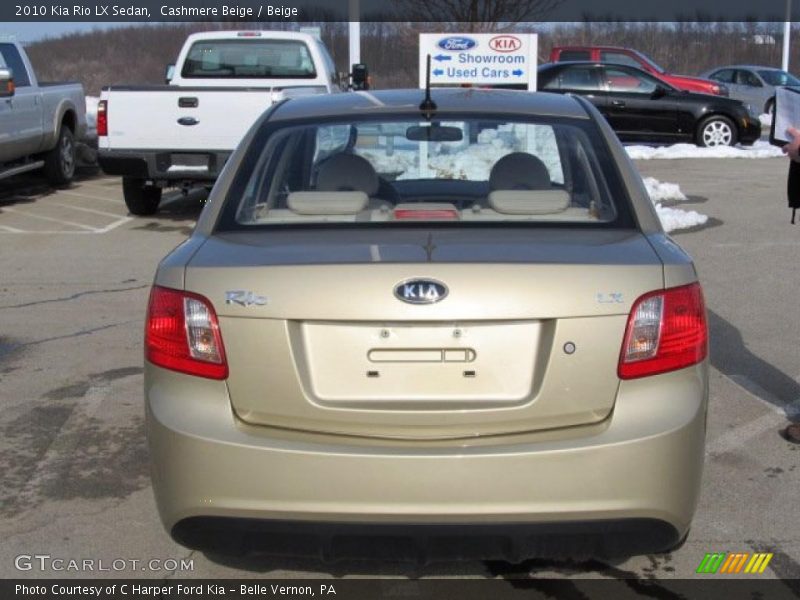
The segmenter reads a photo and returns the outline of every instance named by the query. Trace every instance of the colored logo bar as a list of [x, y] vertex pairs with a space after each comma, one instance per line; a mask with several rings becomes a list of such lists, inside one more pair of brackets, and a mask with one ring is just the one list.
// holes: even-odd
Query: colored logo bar
[[716, 553], [706, 553], [703, 559], [697, 569], [695, 573], [704, 574], [760, 574], [764, 572], [774, 555], [773, 553], [734, 553], [718, 552]]

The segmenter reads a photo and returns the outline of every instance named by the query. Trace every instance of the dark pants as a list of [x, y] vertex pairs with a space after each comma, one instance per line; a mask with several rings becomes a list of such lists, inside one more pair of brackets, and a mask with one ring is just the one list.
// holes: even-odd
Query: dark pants
[[788, 206], [794, 209], [800, 208], [800, 162], [798, 162], [791, 160], [790, 164], [787, 184]]

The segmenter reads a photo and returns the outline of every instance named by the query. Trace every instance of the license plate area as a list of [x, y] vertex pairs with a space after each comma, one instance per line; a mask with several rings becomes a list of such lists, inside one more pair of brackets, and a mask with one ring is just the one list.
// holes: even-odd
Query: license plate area
[[537, 321], [512, 322], [432, 323], [387, 323], [365, 324], [318, 322], [301, 322], [296, 340], [301, 347], [295, 349], [301, 374], [312, 401], [325, 405], [418, 410], [422, 408], [451, 409], [460, 403], [472, 408], [519, 405], [530, 400], [533, 393], [534, 371], [541, 338], [541, 324]]
[[214, 166], [214, 161], [211, 155], [204, 153], [159, 153], [156, 158], [157, 168], [161, 171], [171, 173], [179, 172], [196, 173], [206, 173], [211, 171]]

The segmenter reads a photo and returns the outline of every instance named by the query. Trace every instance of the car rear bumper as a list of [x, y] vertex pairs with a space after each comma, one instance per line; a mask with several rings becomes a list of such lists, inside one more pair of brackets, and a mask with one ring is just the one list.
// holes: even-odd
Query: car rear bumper
[[707, 398], [707, 364], [645, 379], [622, 382], [612, 416], [599, 424], [533, 433], [467, 440], [424, 442], [368, 439], [287, 431], [243, 424], [232, 412], [224, 382], [204, 380], [146, 365], [147, 427], [151, 453], [153, 485], [161, 518], [168, 531], [188, 545], [201, 545], [210, 530], [213, 540], [221, 540], [220, 532], [249, 532], [235, 543], [281, 554], [308, 554], [299, 550], [311, 548], [339, 555], [365, 548], [370, 538], [395, 540], [394, 547], [465, 556], [471, 542], [484, 558], [657, 552], [676, 544], [688, 531], [699, 492], [703, 460]]
[[103, 171], [107, 174], [142, 179], [149, 179], [161, 181], [212, 181], [216, 179], [231, 154], [231, 151], [165, 151], [161, 150], [117, 151], [100, 148], [98, 152], [98, 161]]
[[762, 129], [760, 121], [749, 118], [748, 123], [746, 127], [740, 127], [739, 142], [744, 145], [751, 145], [761, 137]]

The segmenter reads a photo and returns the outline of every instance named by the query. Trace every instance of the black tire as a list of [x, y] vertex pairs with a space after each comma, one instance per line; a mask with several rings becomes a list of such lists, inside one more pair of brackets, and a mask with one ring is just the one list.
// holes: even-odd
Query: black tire
[[764, 112], [769, 115], [772, 116], [774, 108], [774, 97], [767, 100], [764, 107]]
[[62, 186], [68, 184], [74, 176], [76, 160], [76, 148], [72, 131], [67, 126], [62, 126], [59, 132], [57, 143], [54, 148], [45, 154], [44, 158], [45, 162], [44, 173], [47, 180], [51, 185], [58, 186]]
[[727, 117], [720, 115], [711, 115], [701, 121], [697, 129], [696, 138], [696, 142], [698, 146], [709, 147], [714, 147], [723, 145], [728, 146], [734, 146], [738, 140], [738, 130], [732, 120]]
[[143, 179], [123, 177], [122, 183], [124, 199], [126, 205], [131, 214], [139, 216], [145, 216], [154, 214], [157, 210], [162, 196], [162, 189], [153, 185], [146, 185]]

